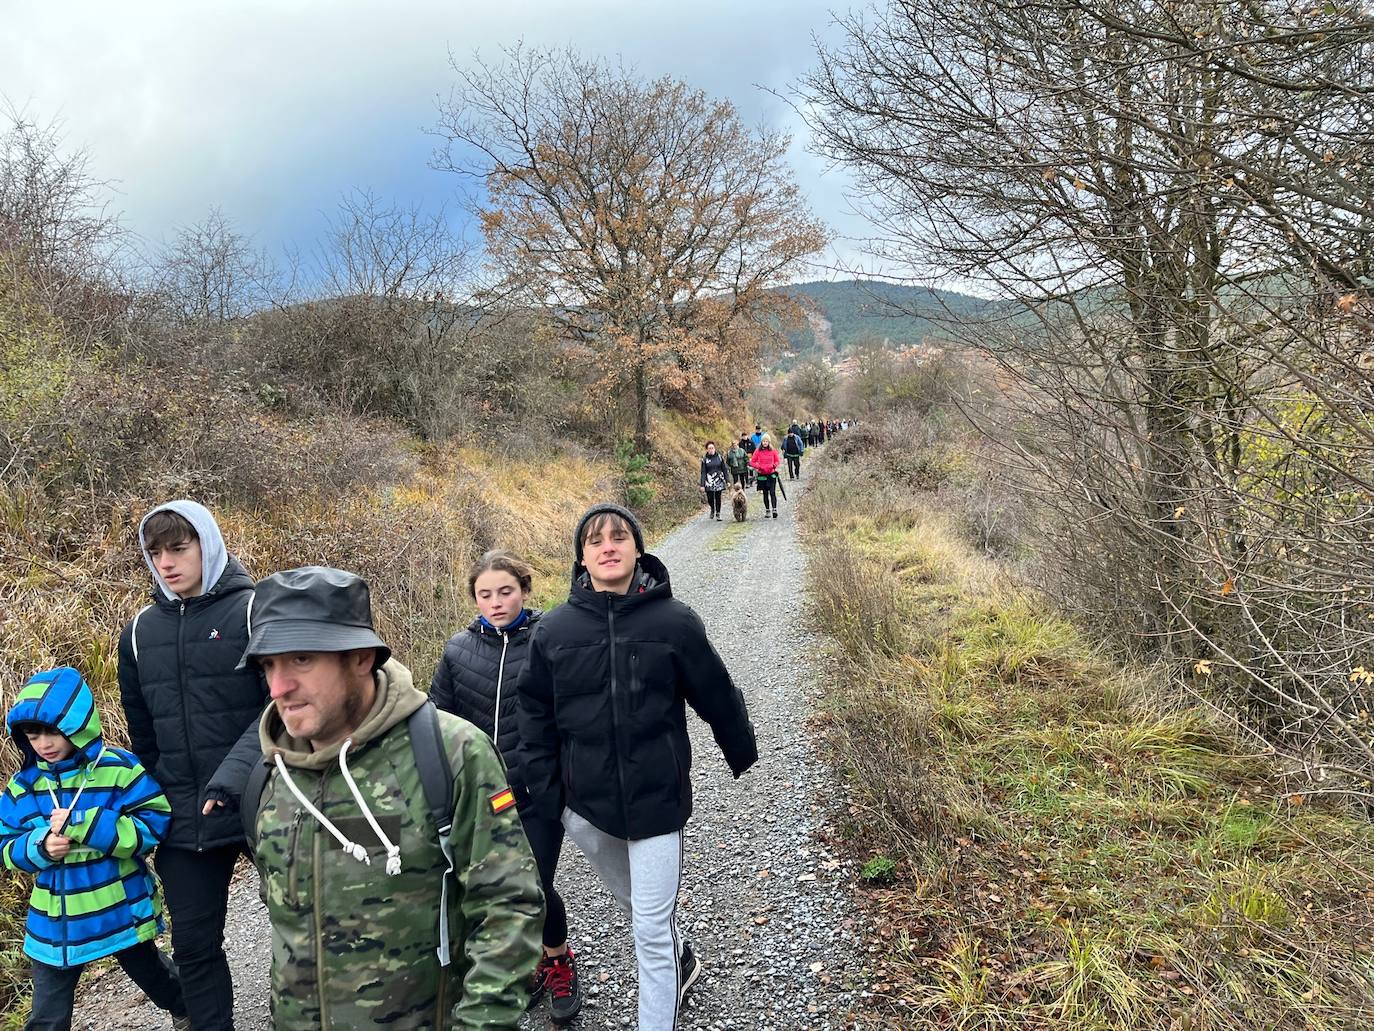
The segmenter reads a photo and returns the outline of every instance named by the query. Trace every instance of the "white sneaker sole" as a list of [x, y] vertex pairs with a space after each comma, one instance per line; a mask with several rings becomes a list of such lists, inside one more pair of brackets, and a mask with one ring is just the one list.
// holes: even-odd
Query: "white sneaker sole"
[[681, 1002], [700, 977], [702, 970], [702, 964], [700, 959], [696, 959], [692, 968], [687, 973], [686, 978], [680, 989], [679, 998]]

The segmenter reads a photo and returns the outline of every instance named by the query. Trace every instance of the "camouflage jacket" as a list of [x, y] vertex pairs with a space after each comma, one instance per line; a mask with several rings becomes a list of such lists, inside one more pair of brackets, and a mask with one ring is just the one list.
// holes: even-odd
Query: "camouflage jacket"
[[454, 819], [450, 840], [457, 878], [448, 891], [453, 963], [445, 969], [437, 961], [439, 894], [446, 868], [415, 766], [405, 719], [426, 701], [404, 666], [391, 659], [377, 673], [377, 702], [352, 737], [346, 758], [348, 770], [385, 836], [400, 847], [401, 873], [388, 877], [386, 852], [367, 822], [342, 776], [338, 745], [318, 752], [289, 736], [272, 706], [259, 724], [264, 756], [281, 756], [297, 789], [350, 840], [367, 847], [370, 865], [352, 858], [301, 804], [275, 769], [266, 784], [256, 820], [256, 862], [272, 927], [272, 1011], [275, 1031], [362, 1028], [383, 1025], [394, 1031], [429, 1029], [515, 1029], [528, 997], [528, 981], [540, 953], [543, 901], [534, 862], [514, 806], [496, 812], [506, 779], [491, 742], [469, 722], [441, 712], [438, 716], [454, 774]]

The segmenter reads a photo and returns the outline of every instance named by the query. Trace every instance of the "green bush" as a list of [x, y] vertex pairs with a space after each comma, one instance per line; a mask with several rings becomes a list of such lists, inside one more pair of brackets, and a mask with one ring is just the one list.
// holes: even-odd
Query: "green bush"
[[652, 474], [649, 470], [649, 456], [635, 450], [633, 442], [625, 440], [615, 447], [614, 455], [616, 462], [622, 473], [625, 503], [632, 509], [640, 508], [650, 503], [656, 495]]
[[865, 862], [860, 871], [860, 876], [863, 880], [873, 884], [891, 884], [895, 879], [897, 865], [894, 860], [885, 855], [878, 855]]

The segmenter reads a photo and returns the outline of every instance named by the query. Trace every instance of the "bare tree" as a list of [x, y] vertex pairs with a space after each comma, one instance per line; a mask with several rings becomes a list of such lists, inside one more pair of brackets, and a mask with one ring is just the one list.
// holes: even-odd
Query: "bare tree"
[[796, 368], [789, 378], [788, 384], [792, 392], [807, 405], [807, 412], [814, 416], [823, 414], [828, 400], [835, 387], [837, 378], [833, 368], [821, 358], [813, 357]]
[[1004, 322], [969, 334], [1015, 377], [1014, 400], [1031, 431], [1004, 440], [1022, 482], [1054, 516], [1045, 522], [1066, 598], [1217, 687], [1239, 717], [1262, 729], [1320, 779], [1339, 772], [1352, 790], [1374, 772], [1374, 757], [1363, 722], [1374, 698], [1360, 661], [1371, 641], [1374, 581], [1361, 557], [1371, 533], [1370, 287], [1374, 285], [1374, 179], [1367, 168], [1374, 131], [1374, 26], [1365, 5], [1059, 0], [1018, 4], [911, 0], [845, 20], [846, 43], [827, 52], [802, 90], [823, 151], [855, 167], [880, 233], [874, 249], [911, 267], [972, 280], [1017, 302]]
[[459, 82], [444, 105], [437, 131], [446, 141], [438, 166], [477, 179], [485, 190], [479, 213], [499, 292], [545, 314], [561, 336], [589, 348], [605, 368], [604, 393], [627, 386], [634, 400], [634, 432], [641, 449], [648, 446], [649, 404], [653, 392], [724, 381], [724, 369], [754, 359], [763, 343], [777, 339], [779, 317], [800, 317], [794, 302], [770, 289], [789, 279], [825, 243], [824, 229], [808, 212], [784, 159], [789, 141], [782, 133], [746, 129], [733, 106], [667, 77], [652, 81], [574, 53], [515, 49], [499, 67], [475, 59], [471, 67], [454, 66]]
[[155, 258], [152, 274], [154, 290], [164, 310], [175, 320], [184, 325], [228, 322], [245, 317], [265, 307], [270, 294], [274, 270], [266, 255], [254, 247], [251, 239], [238, 231], [217, 206], [198, 224], [181, 228], [172, 241], [163, 246]]
[[346, 409], [398, 418], [424, 437], [443, 437], [467, 422], [462, 406], [465, 345], [480, 315], [465, 299], [464, 285], [469, 269], [469, 247], [444, 211], [427, 213], [417, 206], [394, 204], [364, 190], [344, 196], [324, 235], [297, 273], [301, 285], [276, 304], [281, 311], [272, 324], [285, 327], [277, 343], [276, 362], [289, 370], [309, 369], [315, 390], [331, 395]]
[[0, 136], [0, 250], [42, 296], [43, 302], [68, 323], [69, 333], [94, 336], [122, 311], [127, 299], [121, 283], [116, 259], [123, 232], [108, 208], [107, 185], [91, 175], [89, 156], [83, 149], [66, 150], [58, 124], [38, 125], [23, 111], [7, 108], [0, 110], [0, 120], [10, 124]]

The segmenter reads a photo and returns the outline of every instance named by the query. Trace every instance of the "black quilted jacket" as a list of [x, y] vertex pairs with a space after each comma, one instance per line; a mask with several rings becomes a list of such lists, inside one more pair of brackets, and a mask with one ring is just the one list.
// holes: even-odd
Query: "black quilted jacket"
[[523, 772], [535, 811], [555, 820], [565, 805], [604, 832], [620, 839], [640, 839], [673, 832], [683, 827], [692, 811], [691, 748], [686, 719], [687, 704], [708, 723], [731, 771], [738, 777], [758, 760], [757, 746], [745, 699], [707, 637], [703, 622], [691, 608], [672, 597], [667, 571], [658, 559], [645, 553], [640, 560], [639, 586], [622, 595], [595, 591], [577, 566], [568, 602], [547, 614], [533, 638], [528, 662], [519, 682]]
[[516, 681], [523, 670], [528, 654], [530, 637], [543, 613], [532, 609], [524, 623], [510, 631], [496, 630], [477, 619], [453, 636], [446, 645], [432, 681], [430, 698], [438, 708], [468, 720], [494, 740], [507, 767], [508, 780], [519, 792], [523, 785], [518, 763], [520, 738], [517, 713]]
[[255, 583], [233, 557], [210, 592], [187, 601], [167, 600], [162, 594], [125, 627], [119, 642], [119, 684], [133, 752], [163, 788], [172, 808], [172, 822], [163, 846], [202, 850], [243, 841], [240, 818], [230, 805], [203, 816], [201, 811], [206, 795], [236, 800], [258, 755], [257, 722], [268, 701], [267, 688], [257, 668], [235, 671], [248, 641], [247, 611]]

